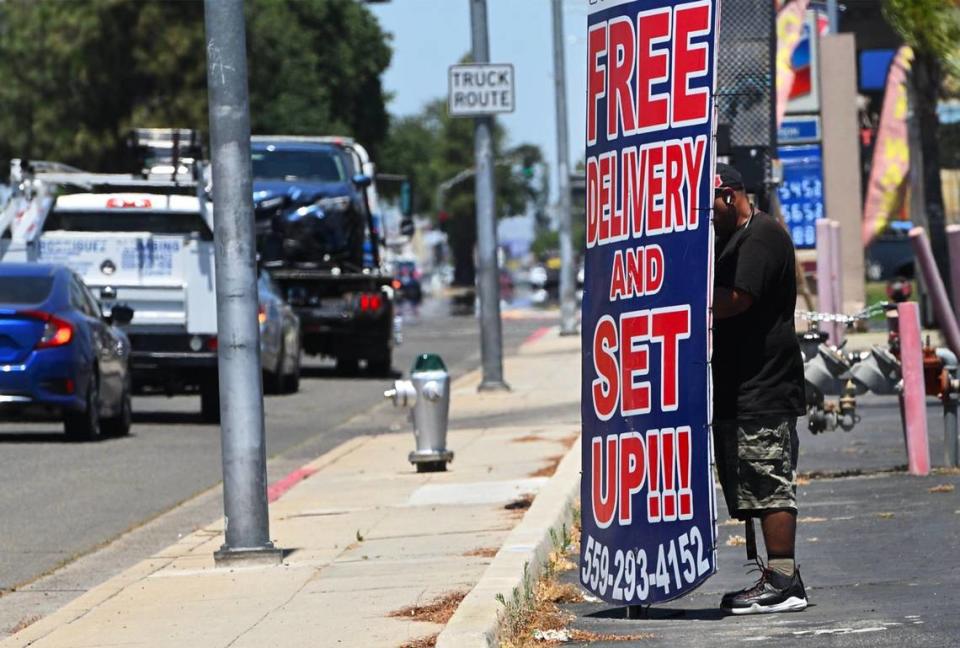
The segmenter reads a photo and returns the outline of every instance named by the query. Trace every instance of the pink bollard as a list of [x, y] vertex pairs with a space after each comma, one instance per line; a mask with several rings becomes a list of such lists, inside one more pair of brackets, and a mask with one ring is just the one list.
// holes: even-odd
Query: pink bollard
[[956, 354], [960, 355], [960, 327], [949, 303], [945, 286], [936, 265], [930, 243], [925, 231], [922, 227], [915, 227], [909, 231], [910, 241], [926, 284], [940, 330], [948, 347]]
[[951, 292], [953, 299], [953, 311], [958, 321], [960, 321], [960, 224], [950, 224], [946, 228], [950, 264], [951, 286]]
[[[833, 302], [832, 313], [844, 313], [842, 278], [841, 226], [838, 221], [830, 220], [831, 268], [831, 291]], [[839, 346], [843, 341], [846, 325], [841, 323], [835, 323], [836, 342], [833, 343]]]
[[902, 387], [900, 399], [909, 472], [914, 475], [925, 476], [930, 472], [930, 461], [927, 426], [926, 397], [923, 370], [923, 359], [919, 305], [914, 302], [905, 302], [897, 305], [899, 325], [900, 354], [902, 377]]
[[[833, 295], [833, 267], [832, 256], [833, 250], [831, 225], [829, 220], [822, 218], [816, 222], [816, 256], [818, 309], [822, 312], [830, 313], [834, 312], [835, 301]], [[836, 322], [823, 322], [820, 329], [828, 334], [828, 341], [833, 344], [839, 344]]]

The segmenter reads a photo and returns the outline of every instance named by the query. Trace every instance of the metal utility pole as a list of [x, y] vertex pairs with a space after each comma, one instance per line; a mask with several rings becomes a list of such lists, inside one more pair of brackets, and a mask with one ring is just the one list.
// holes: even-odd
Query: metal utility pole
[[269, 539], [265, 439], [259, 346], [258, 308], [250, 145], [250, 128], [243, 0], [205, 0], [209, 117], [213, 171], [216, 291], [217, 297], [219, 376], [225, 529], [225, 542], [214, 556], [218, 566], [238, 562], [279, 563], [283, 553]]
[[[476, 205], [481, 328], [482, 381], [479, 387], [480, 391], [509, 389], [503, 378], [502, 353], [502, 334], [500, 314], [499, 274], [497, 252], [493, 150], [493, 117], [489, 115], [475, 117]], [[471, 9], [472, 53], [474, 63], [489, 63], [489, 51], [486, 0], [469, 0]]]
[[838, 0], [827, 0], [827, 9], [829, 29], [831, 34], [839, 34], [839, 23]]
[[560, 274], [561, 335], [573, 335], [577, 334], [576, 315], [576, 297], [575, 292], [576, 270], [574, 262], [571, 229], [571, 209], [568, 132], [566, 98], [564, 42], [562, 0], [552, 0], [553, 32], [553, 43], [557, 137], [559, 209], [559, 236], [561, 269]]

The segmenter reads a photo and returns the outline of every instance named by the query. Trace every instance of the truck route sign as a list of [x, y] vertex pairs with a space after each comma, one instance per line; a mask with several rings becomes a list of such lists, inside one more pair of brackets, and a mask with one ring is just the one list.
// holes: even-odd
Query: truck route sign
[[710, 353], [710, 312], [713, 262], [711, 213], [714, 193], [714, 106], [718, 0], [583, 0], [589, 7], [587, 40], [586, 209], [585, 284], [582, 319], [582, 451], [580, 580], [585, 588], [611, 604], [644, 605], [667, 601], [687, 594], [716, 572], [716, 506], [712, 471]]
[[459, 117], [470, 117], [513, 112], [515, 107], [514, 72], [513, 66], [509, 64], [464, 64], [450, 66], [448, 73], [448, 108], [450, 116]]

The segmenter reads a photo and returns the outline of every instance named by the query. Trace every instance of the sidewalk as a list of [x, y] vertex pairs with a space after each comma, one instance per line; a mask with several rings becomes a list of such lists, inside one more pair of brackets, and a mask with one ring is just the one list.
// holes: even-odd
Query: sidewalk
[[[496, 619], [495, 591], [509, 593], [527, 563], [536, 564], [549, 538], [549, 528], [562, 522], [580, 479], [578, 453], [580, 380], [579, 337], [560, 338], [554, 329], [523, 346], [518, 355], [505, 360], [505, 375], [513, 390], [508, 393], [478, 393], [479, 373], [472, 373], [453, 384], [449, 446], [457, 455], [447, 473], [417, 474], [406, 458], [414, 443], [403, 411], [396, 411], [403, 433], [356, 437], [271, 487], [279, 498], [270, 506], [271, 537], [287, 552], [282, 566], [215, 569], [212, 554], [223, 543], [222, 522], [214, 523], [75, 599], [68, 605], [0, 643], [0, 647], [87, 648], [114, 646], [259, 648], [309, 646], [401, 647], [431, 645], [425, 639], [437, 635], [460, 601], [489, 570], [496, 573], [485, 581], [489, 591], [468, 598], [451, 630], [480, 638]], [[435, 611], [426, 604], [445, 598]]]

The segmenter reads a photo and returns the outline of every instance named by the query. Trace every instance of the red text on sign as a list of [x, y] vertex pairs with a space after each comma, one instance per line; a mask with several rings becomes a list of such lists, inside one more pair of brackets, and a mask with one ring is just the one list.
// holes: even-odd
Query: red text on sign
[[595, 523], [600, 528], [608, 528], [615, 520], [619, 526], [629, 526], [635, 518], [634, 496], [646, 489], [645, 505], [640, 505], [641, 514], [651, 523], [693, 519], [694, 510], [691, 482], [692, 449], [690, 426], [646, 431], [645, 435], [633, 432], [594, 438], [591, 444], [591, 503]]
[[586, 246], [591, 248], [621, 241], [697, 229], [699, 225], [699, 189], [707, 158], [707, 137], [702, 136], [653, 143], [639, 147], [626, 147], [622, 151], [587, 157], [586, 166]]
[[612, 141], [623, 135], [664, 130], [668, 128], [707, 123], [710, 111], [710, 90], [704, 85], [695, 85], [696, 81], [707, 76], [712, 54], [709, 44], [700, 37], [709, 35], [712, 24], [711, 7], [709, 0], [700, 0], [668, 7], [639, 12], [635, 19], [620, 17], [593, 25], [588, 35], [588, 83], [587, 136], [589, 146], [597, 143], [602, 99], [606, 97], [606, 139]]
[[689, 338], [691, 329], [690, 305], [678, 306], [621, 313], [618, 321], [608, 314], [600, 318], [594, 330], [592, 350], [596, 378], [592, 381], [591, 392], [596, 418], [607, 421], [619, 410], [624, 417], [648, 413], [652, 410], [651, 381], [642, 379], [650, 370], [649, 354], [651, 345], [659, 345], [660, 361], [660, 375], [656, 384], [660, 385], [659, 406], [662, 411], [676, 411], [679, 406], [679, 348], [681, 341]]

